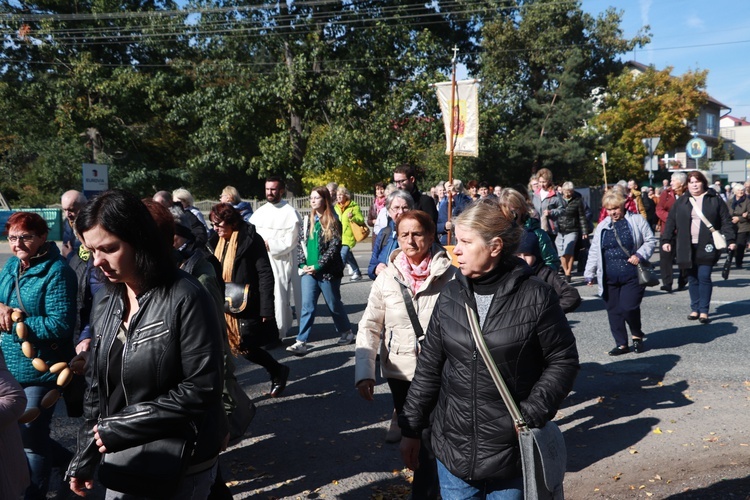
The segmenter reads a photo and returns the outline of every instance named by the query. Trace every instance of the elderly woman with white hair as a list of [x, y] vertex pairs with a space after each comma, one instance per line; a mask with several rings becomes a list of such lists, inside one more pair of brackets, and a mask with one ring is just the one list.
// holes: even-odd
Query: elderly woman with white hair
[[198, 208], [194, 206], [194, 199], [191, 193], [186, 188], [179, 188], [172, 191], [173, 202], [180, 202], [184, 210], [189, 211], [198, 218], [205, 227], [208, 235], [209, 229], [202, 212]]

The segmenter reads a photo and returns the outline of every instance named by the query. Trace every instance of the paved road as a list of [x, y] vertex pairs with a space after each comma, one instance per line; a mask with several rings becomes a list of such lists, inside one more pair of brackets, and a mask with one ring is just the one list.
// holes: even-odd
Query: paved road
[[[579, 277], [573, 281], [585, 299], [578, 311], [568, 316], [578, 341], [582, 368], [574, 390], [557, 417], [565, 433], [569, 456], [566, 490], [568, 498], [745, 498], [750, 492], [749, 399], [747, 330], [749, 271], [732, 271], [729, 281], [722, 281], [717, 268], [711, 309], [712, 323], [706, 326], [685, 320], [689, 311], [687, 290], [670, 294], [649, 288], [642, 306], [647, 353], [610, 358], [605, 354], [613, 345], [602, 301], [595, 297], [595, 287], [587, 287]], [[290, 382], [283, 398], [271, 399], [265, 395], [270, 386], [265, 370], [240, 359], [237, 376], [259, 409], [247, 437], [222, 455], [222, 463], [235, 498], [407, 498], [408, 485], [396, 445], [383, 442], [391, 410], [391, 398], [383, 380], [376, 387], [376, 402], [361, 401], [353, 386], [353, 346], [336, 346], [337, 334], [321, 300], [311, 342], [316, 348], [305, 357], [296, 357], [279, 348], [270, 352], [291, 368]], [[371, 283], [368, 279], [352, 284], [345, 277], [341, 290], [350, 320], [356, 324], [364, 310]], [[60, 415], [54, 434], [68, 446], [72, 446], [71, 432], [76, 422]], [[367, 248], [357, 247], [354, 252], [362, 266], [367, 265]]]

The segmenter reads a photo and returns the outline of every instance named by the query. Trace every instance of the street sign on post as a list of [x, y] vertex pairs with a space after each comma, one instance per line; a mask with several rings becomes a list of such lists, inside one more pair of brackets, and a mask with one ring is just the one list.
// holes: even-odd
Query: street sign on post
[[646, 157], [644, 161], [644, 170], [649, 171], [650, 175], [649, 176], [651, 179], [653, 176], [653, 171], [658, 169], [658, 159], [655, 155], [655, 151], [660, 141], [660, 137], [653, 137], [651, 138], [645, 138], [641, 140], [647, 152]]

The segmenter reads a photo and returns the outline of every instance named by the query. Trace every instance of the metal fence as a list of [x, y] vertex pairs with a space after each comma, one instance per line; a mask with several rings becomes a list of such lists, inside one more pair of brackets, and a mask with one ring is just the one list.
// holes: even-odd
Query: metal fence
[[[301, 196], [299, 197], [293, 197], [285, 198], [287, 202], [297, 210], [301, 215], [307, 215], [310, 213], [309, 196]], [[352, 199], [358, 204], [364, 215], [369, 208], [373, 201], [375, 195], [369, 194], [362, 194], [352, 193]], [[195, 206], [207, 217], [212, 207], [221, 202], [217, 200], [202, 200], [195, 202]], [[254, 211], [267, 202], [266, 200], [242, 200], [249, 202], [252, 206]]]

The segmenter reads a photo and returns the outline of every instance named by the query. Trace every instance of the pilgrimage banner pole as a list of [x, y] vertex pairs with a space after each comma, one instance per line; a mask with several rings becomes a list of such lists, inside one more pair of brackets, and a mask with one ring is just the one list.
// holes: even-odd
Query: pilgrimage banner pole
[[[451, 188], [451, 192], [448, 196], [447, 215], [447, 221], [451, 222], [452, 213], [453, 169], [453, 163], [455, 147], [455, 121], [457, 117], [455, 109], [456, 93], [456, 65], [458, 48], [454, 46], [453, 51], [451, 86], [451, 112], [450, 135], [449, 139], [450, 147], [448, 175], [448, 181]], [[447, 233], [447, 245], [451, 245], [452, 239], [452, 227]]]

